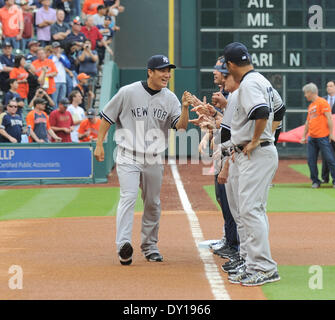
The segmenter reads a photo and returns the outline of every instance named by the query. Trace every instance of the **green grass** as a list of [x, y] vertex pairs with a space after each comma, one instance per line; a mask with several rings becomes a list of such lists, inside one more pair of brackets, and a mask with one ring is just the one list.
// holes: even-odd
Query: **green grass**
[[335, 299], [335, 266], [317, 266], [318, 269], [312, 269], [315, 267], [309, 266], [290, 266], [282, 265], [278, 267], [281, 281], [261, 286], [263, 292], [267, 299], [272, 300], [331, 300]]
[[[310, 173], [309, 168], [307, 164], [307, 163], [305, 164], [295, 164], [289, 165], [289, 167], [305, 176], [310, 177]], [[319, 175], [321, 174], [322, 166], [321, 162], [320, 164], [319, 162], [317, 166], [318, 167]]]
[[[113, 188], [52, 188], [30, 189], [18, 189], [0, 190], [0, 220], [34, 218], [63, 217], [101, 216], [115, 215], [116, 213], [119, 196], [119, 188], [115, 187]], [[143, 207], [139, 192], [138, 198], [135, 207], [135, 211], [142, 211]]]
[[203, 186], [204, 189], [207, 193], [215, 205], [216, 205], [218, 210], [222, 210], [221, 209], [216, 199], [215, 192], [215, 186], [213, 185], [209, 185], [207, 186]]
[[[272, 188], [270, 189], [267, 207], [267, 212], [271, 213], [272, 212], [335, 212], [335, 194], [334, 190], [329, 184], [319, 189], [311, 189], [310, 184], [277, 184]], [[209, 186], [204, 186], [205, 190], [220, 211], [220, 208], [215, 197], [215, 188], [213, 184]]]

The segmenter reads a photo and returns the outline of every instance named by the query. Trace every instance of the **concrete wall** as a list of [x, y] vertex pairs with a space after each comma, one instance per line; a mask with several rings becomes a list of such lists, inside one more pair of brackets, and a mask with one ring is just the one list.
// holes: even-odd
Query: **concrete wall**
[[[142, 68], [146, 66], [147, 59], [154, 54], [161, 54], [168, 55], [168, 0], [122, 0], [122, 4], [125, 6], [126, 10], [117, 17], [117, 24], [122, 28], [115, 36], [116, 53], [115, 56], [115, 61], [120, 68]], [[176, 22], [178, 23], [178, 1], [176, 1]]]

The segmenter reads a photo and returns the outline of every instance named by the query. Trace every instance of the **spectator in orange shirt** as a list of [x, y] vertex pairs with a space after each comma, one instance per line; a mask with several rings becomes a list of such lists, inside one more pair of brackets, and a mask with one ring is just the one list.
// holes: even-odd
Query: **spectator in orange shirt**
[[85, 0], [83, 4], [82, 11], [82, 17], [85, 18], [86, 18], [87, 15], [93, 15], [97, 13], [97, 7], [100, 5], [104, 5], [104, 0]]
[[331, 109], [329, 104], [325, 99], [318, 96], [318, 87], [313, 83], [309, 83], [302, 88], [306, 99], [311, 102], [308, 108], [308, 113], [304, 131], [301, 143], [306, 143], [306, 136], [309, 135], [307, 143], [308, 159], [308, 163], [310, 171], [312, 183], [312, 188], [319, 188], [321, 183], [321, 182], [318, 176], [318, 172], [317, 163], [319, 151], [321, 150], [322, 156], [328, 165], [333, 181], [333, 186], [335, 189], [335, 157], [332, 151], [330, 141], [335, 141], [333, 133], [333, 124], [331, 114]]
[[45, 111], [44, 111], [47, 103], [45, 99], [38, 98], [34, 100], [34, 110], [30, 111], [27, 116], [26, 119], [27, 126], [30, 126], [30, 131], [29, 142], [45, 143], [49, 142], [48, 134], [57, 142], [60, 142], [62, 139], [56, 135], [50, 126], [49, 118]]
[[26, 62], [25, 58], [23, 55], [19, 55], [15, 57], [14, 68], [11, 70], [9, 75], [11, 79], [17, 79], [18, 85], [17, 92], [20, 96], [22, 99], [26, 99], [28, 97], [29, 87], [27, 80], [28, 76], [28, 72], [24, 69], [24, 66]]
[[90, 108], [87, 112], [87, 119], [84, 119], [81, 123], [78, 130], [78, 134], [79, 142], [89, 142], [96, 141], [98, 136], [99, 126], [100, 128], [101, 119], [97, 118], [96, 115], [94, 108]]
[[49, 95], [53, 94], [56, 90], [56, 87], [54, 78], [57, 74], [58, 72], [54, 63], [52, 60], [47, 58], [46, 55], [44, 48], [39, 48], [37, 51], [37, 59], [32, 62], [32, 65], [35, 67], [37, 76], [40, 76], [43, 67], [47, 67], [48, 69], [47, 73], [46, 74], [44, 83], [42, 87], [43, 87]]
[[14, 0], [5, 0], [5, 6], [0, 9], [0, 21], [2, 24], [2, 29], [3, 37], [5, 42], [10, 42], [14, 49], [19, 49], [22, 37], [24, 24], [23, 23], [23, 14], [21, 8], [14, 4]]

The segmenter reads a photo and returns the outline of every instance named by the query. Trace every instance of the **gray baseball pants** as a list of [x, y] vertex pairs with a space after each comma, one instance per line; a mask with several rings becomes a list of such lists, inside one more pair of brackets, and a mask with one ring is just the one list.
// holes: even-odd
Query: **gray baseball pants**
[[164, 168], [162, 164], [154, 164], [140, 163], [128, 158], [122, 158], [118, 153], [118, 157], [116, 169], [118, 176], [120, 187], [120, 199], [118, 204], [116, 222], [116, 239], [117, 251], [126, 242], [132, 242], [132, 233], [135, 203], [137, 199], [139, 187], [141, 188], [144, 207], [142, 218], [141, 237], [141, 250], [144, 255], [148, 255], [152, 253], [160, 253], [157, 246], [158, 238], [159, 222], [161, 213], [160, 194], [163, 176]]
[[247, 156], [242, 153], [237, 153], [235, 159], [239, 174], [238, 179], [238, 198], [239, 210], [241, 221], [245, 230], [246, 237], [246, 241], [245, 245], [247, 254], [246, 259], [246, 271], [251, 274], [259, 271], [268, 272], [277, 270], [277, 265], [271, 256], [269, 240], [269, 227], [268, 218], [266, 212], [266, 207], [269, 189], [271, 183], [278, 166], [278, 156], [276, 147], [272, 144], [264, 147], [259, 146], [250, 154], [250, 161]]
[[239, 209], [238, 188], [238, 177], [239, 179], [238, 167], [235, 162], [230, 161], [228, 180], [226, 184], [226, 191], [229, 207], [236, 224], [240, 242], [240, 246], [239, 250], [240, 256], [245, 260], [247, 255], [246, 246], [246, 235], [244, 226], [241, 220]]

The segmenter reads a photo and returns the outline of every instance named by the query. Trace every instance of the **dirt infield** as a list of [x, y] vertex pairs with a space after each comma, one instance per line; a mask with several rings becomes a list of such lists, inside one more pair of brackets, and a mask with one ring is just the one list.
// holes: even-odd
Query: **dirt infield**
[[[161, 196], [163, 213], [161, 222], [159, 247], [164, 257], [164, 263], [148, 263], [139, 250], [141, 214], [135, 214], [133, 236], [134, 250], [134, 264], [126, 267], [119, 264], [114, 240], [115, 236], [115, 217], [64, 218], [29, 220], [2, 221], [0, 231], [0, 298], [5, 299], [128, 299], [132, 300], [145, 299], [185, 299], [200, 300], [213, 299], [213, 295], [204, 271], [204, 266], [194, 242], [186, 215], [183, 211], [171, 172], [170, 167], [166, 166]], [[335, 264], [334, 243], [328, 240], [332, 238], [334, 227], [334, 215], [327, 213], [317, 214], [287, 213], [269, 214], [270, 228], [270, 236], [273, 258], [280, 264], [292, 264], [296, 265], [311, 264]], [[182, 165], [178, 168], [193, 209], [196, 213], [205, 239], [217, 239], [221, 237], [223, 221], [222, 216], [203, 189], [203, 185], [213, 184], [213, 176], [201, 176], [203, 167], [199, 165]], [[220, 272], [231, 299], [265, 299], [260, 288], [246, 288], [228, 283], [226, 274]], [[20, 265], [23, 271], [23, 290], [11, 290], [7, 284], [11, 276], [8, 272], [11, 265]], [[288, 167], [290, 161], [281, 162], [274, 182], [291, 182], [294, 171]], [[225, 260], [215, 256], [214, 259], [218, 269]], [[118, 185], [114, 172], [108, 185]], [[294, 178], [306, 183], [306, 178], [298, 174]]]

